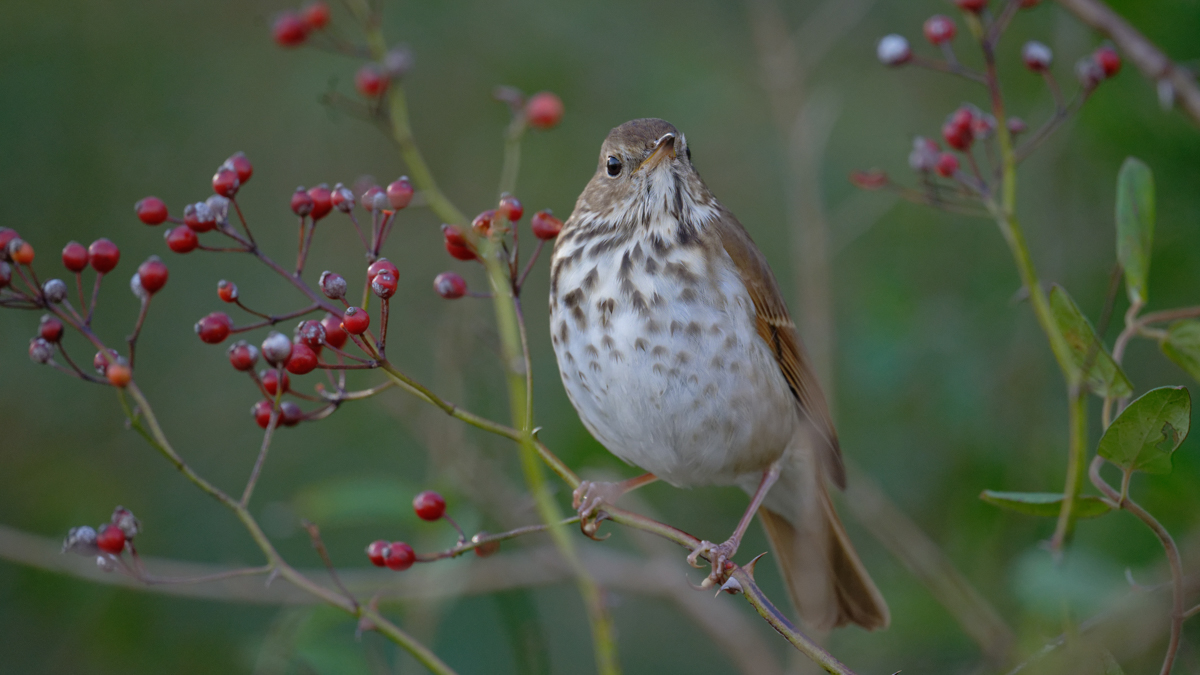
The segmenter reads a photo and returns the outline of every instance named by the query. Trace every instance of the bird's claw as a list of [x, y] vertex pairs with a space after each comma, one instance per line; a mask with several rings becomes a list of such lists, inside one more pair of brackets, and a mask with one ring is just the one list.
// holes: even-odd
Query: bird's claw
[[704, 540], [687, 556], [687, 562], [693, 567], [702, 569], [705, 565], [699, 562], [699, 557], [704, 557], [709, 561], [711, 569], [709, 576], [702, 583], [700, 588], [722, 587], [734, 565], [731, 560], [737, 549], [737, 543], [732, 540], [717, 544]]
[[613, 503], [622, 493], [618, 484], [609, 482], [582, 481], [578, 487], [573, 491], [573, 506], [579, 515], [581, 531], [587, 536], [593, 539], [603, 539], [596, 536], [599, 524], [603, 520], [605, 515], [602, 510], [603, 506]]

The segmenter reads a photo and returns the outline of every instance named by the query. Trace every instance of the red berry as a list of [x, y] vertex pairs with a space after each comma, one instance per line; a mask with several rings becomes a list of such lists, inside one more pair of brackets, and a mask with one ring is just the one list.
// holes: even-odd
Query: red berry
[[15, 239], [19, 238], [19, 234], [13, 229], [5, 227], [0, 227], [0, 258], [3, 258], [6, 254], [7, 249], [10, 243]]
[[223, 279], [218, 282], [218, 295], [221, 300], [227, 303], [233, 303], [238, 299], [239, 295], [238, 287], [232, 282]]
[[956, 26], [953, 20], [946, 16], [942, 15], [935, 15], [926, 20], [923, 27], [924, 35], [929, 42], [936, 45], [951, 41], [956, 36]]
[[129, 384], [132, 378], [132, 373], [130, 367], [124, 363], [118, 362], [109, 365], [105, 374], [110, 384], [119, 388], [123, 388]]
[[118, 247], [112, 242], [106, 238], [102, 238], [93, 242], [89, 247], [89, 262], [92, 268], [101, 274], [105, 274], [113, 270], [118, 263], [120, 258], [120, 252]]
[[327, 315], [321, 322], [325, 332], [325, 344], [329, 345], [340, 350], [347, 340], [348, 336], [341, 326], [341, 319], [334, 315]]
[[184, 224], [193, 231], [198, 233], [210, 231], [216, 227], [217, 222], [212, 210], [206, 202], [198, 202], [184, 207]]
[[349, 213], [353, 208], [355, 204], [355, 199], [352, 191], [347, 188], [342, 184], [337, 183], [331, 193], [331, 202], [332, 206], [345, 213]]
[[313, 350], [319, 352], [325, 343], [325, 329], [320, 321], [314, 320], [307, 320], [299, 323], [295, 332], [296, 342], [305, 344]]
[[353, 335], [359, 335], [365, 332], [369, 326], [370, 320], [369, 314], [365, 310], [353, 306], [346, 309], [343, 315], [341, 325], [346, 332]]
[[62, 258], [64, 266], [70, 271], [78, 273], [87, 267], [89, 260], [88, 250], [81, 244], [72, 240], [65, 246], [62, 252]]
[[969, 148], [974, 138], [973, 134], [974, 114], [969, 108], [964, 107], [957, 110], [942, 127], [942, 135], [947, 144], [956, 149], [964, 151]]
[[292, 427], [296, 425], [303, 420], [304, 414], [297, 404], [290, 401], [281, 402], [280, 409], [280, 423], [284, 426]]
[[291, 198], [290, 206], [292, 211], [298, 216], [305, 217], [312, 213], [314, 206], [314, 201], [305, 188], [301, 186], [296, 189]]
[[413, 501], [413, 508], [419, 518], [428, 521], [435, 521], [440, 519], [444, 515], [446, 508], [446, 504], [444, 498], [438, 493], [434, 491], [423, 491], [416, 496]]
[[480, 544], [478, 543], [483, 539], [490, 535], [486, 532], [481, 531], [471, 538], [472, 543], [478, 544], [474, 549], [475, 554], [481, 558], [490, 556], [499, 551], [500, 545], [500, 541], [491, 541]]
[[1094, 61], [1102, 68], [1106, 78], [1110, 78], [1116, 75], [1119, 71], [1122, 64], [1120, 56], [1113, 47], [1106, 45], [1099, 48], [1094, 52], [1093, 57]]
[[265, 429], [269, 426], [271, 417], [273, 410], [273, 401], [264, 399], [259, 401], [252, 407], [251, 412], [256, 422], [261, 428]]
[[397, 290], [398, 282], [397, 277], [389, 272], [382, 272], [375, 276], [371, 283], [372, 291], [381, 298], [387, 299], [393, 296]]
[[3, 261], [0, 261], [0, 288], [3, 288], [7, 286], [11, 283], [12, 271], [11, 266]]
[[251, 370], [257, 363], [259, 356], [258, 348], [242, 340], [231, 345], [227, 352], [231, 365], [237, 370], [245, 372]]
[[219, 344], [227, 338], [233, 326], [232, 320], [224, 312], [213, 312], [199, 320], [194, 326], [194, 330], [203, 342], [210, 344]]
[[226, 165], [234, 169], [238, 178], [240, 184], [244, 184], [249, 180], [253, 173], [253, 167], [243, 151], [238, 151], [229, 157], [226, 161]]
[[411, 201], [414, 193], [414, 188], [411, 182], [405, 175], [387, 186], [386, 192], [389, 202], [393, 209], [398, 210], [406, 208]]
[[265, 360], [270, 364], [277, 367], [285, 366], [290, 358], [293, 351], [293, 345], [292, 341], [282, 334], [276, 331], [271, 331], [261, 344], [261, 353]]
[[462, 297], [466, 294], [467, 288], [467, 283], [461, 276], [453, 272], [443, 272], [435, 277], [433, 284], [436, 293], [446, 299], [457, 299]]
[[371, 563], [378, 567], [383, 567], [386, 563], [386, 559], [389, 553], [390, 543], [384, 540], [377, 540], [368, 545], [366, 552]]
[[476, 233], [482, 236], [489, 236], [496, 214], [496, 210], [489, 209], [476, 216], [472, 223], [472, 227]]
[[289, 372], [299, 375], [307, 374], [316, 368], [318, 364], [318, 358], [316, 352], [306, 344], [302, 343], [297, 343], [292, 346], [291, 354], [287, 362], [286, 367]]
[[369, 266], [367, 270], [367, 278], [369, 282], [373, 281], [377, 275], [383, 272], [389, 272], [393, 277], [398, 277], [398, 268], [386, 258], [381, 258]]
[[144, 223], [148, 225], [158, 225], [166, 221], [169, 214], [166, 206], [164, 202], [156, 197], [150, 196], [141, 200], [135, 204], [135, 212], [138, 218]]
[[463, 244], [456, 244], [448, 237], [445, 242], [445, 247], [448, 253], [453, 257], [459, 260], [468, 261], [477, 259], [476, 254], [467, 246]]
[[387, 79], [379, 67], [374, 64], [366, 64], [359, 69], [355, 76], [355, 84], [356, 88], [361, 95], [367, 98], [378, 98], [387, 87]]
[[531, 229], [534, 235], [541, 240], [550, 240], [556, 238], [561, 231], [563, 225], [562, 221], [553, 216], [550, 210], [543, 210], [534, 214], [531, 220]]
[[115, 555], [121, 554], [124, 549], [126, 542], [126, 538], [124, 532], [117, 526], [113, 524], [105, 524], [99, 528], [96, 539], [96, 546], [103, 552]]
[[378, 186], [370, 186], [362, 195], [362, 204], [365, 209], [370, 212], [387, 209], [390, 204], [385, 191]]
[[411, 567], [415, 561], [415, 553], [411, 547], [407, 543], [401, 542], [393, 542], [389, 548], [389, 552], [385, 559], [386, 566], [390, 569], [397, 571], [402, 571]]
[[1027, 68], [1032, 71], [1038, 73], [1044, 72], [1050, 66], [1052, 59], [1052, 51], [1045, 44], [1035, 41], [1029, 41], [1024, 44], [1021, 52], [1024, 63]]
[[169, 230], [165, 234], [165, 239], [169, 248], [174, 252], [182, 254], [191, 252], [199, 246], [199, 241], [195, 232], [187, 226], [180, 226]]
[[152, 256], [141, 264], [138, 269], [138, 275], [143, 289], [150, 294], [154, 294], [163, 288], [168, 279], [168, 267], [156, 256]]
[[120, 358], [119, 353], [114, 349], [108, 348], [107, 354], [103, 351], [98, 351], [93, 358], [93, 366], [97, 373], [101, 375], [105, 375], [108, 367], [111, 363], [116, 363]]
[[20, 239], [13, 239], [9, 244], [7, 250], [9, 257], [16, 263], [22, 265], [30, 265], [33, 261], [35, 257], [35, 251], [31, 244]]
[[324, 2], [317, 1], [309, 4], [301, 10], [301, 18], [308, 27], [314, 30], [318, 30], [323, 28], [328, 24], [330, 17], [330, 11], [328, 5]]
[[324, 271], [319, 278], [319, 285], [324, 295], [331, 299], [340, 299], [344, 298], [347, 291], [347, 283], [341, 275], [330, 271]]
[[506, 195], [501, 198], [497, 212], [506, 219], [511, 222], [519, 221], [523, 215], [524, 209], [520, 201], [516, 198], [510, 195]]
[[307, 39], [308, 26], [302, 19], [293, 12], [288, 11], [280, 14], [276, 19], [272, 28], [273, 37], [276, 43], [283, 47], [294, 47], [303, 43]]
[[60, 320], [51, 315], [47, 314], [41, 318], [39, 326], [39, 336], [51, 343], [58, 343], [64, 333], [64, 327]]
[[283, 393], [290, 390], [290, 379], [287, 373], [283, 373], [282, 380], [279, 379], [279, 372], [275, 369], [263, 369], [259, 374], [264, 390], [269, 396], [275, 396], [277, 392], [277, 386], [282, 381]]
[[321, 184], [308, 190], [308, 195], [313, 199], [313, 208], [310, 215], [314, 221], [319, 220], [329, 213], [333, 207], [331, 200], [331, 192], [326, 184]]
[[938, 159], [935, 167], [938, 174], [944, 177], [952, 177], [959, 167], [959, 162], [956, 156], [950, 153], [942, 153]]
[[954, 4], [964, 11], [975, 13], [981, 12], [987, 5], [987, 0], [954, 0]]
[[536, 129], [547, 130], [553, 128], [560, 122], [564, 112], [564, 107], [561, 99], [556, 95], [550, 92], [539, 92], [530, 97], [525, 107], [525, 114], [530, 126]]
[[240, 181], [237, 173], [234, 169], [223, 166], [214, 174], [212, 181], [213, 190], [219, 195], [232, 199], [236, 194], [240, 186]]

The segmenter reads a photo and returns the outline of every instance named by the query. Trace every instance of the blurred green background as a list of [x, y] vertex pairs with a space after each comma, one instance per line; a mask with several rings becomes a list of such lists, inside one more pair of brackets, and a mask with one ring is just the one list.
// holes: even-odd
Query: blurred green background
[[[999, 511], [976, 498], [981, 489], [1061, 490], [1065, 462], [1066, 396], [1049, 351], [1027, 305], [1013, 300], [1020, 283], [995, 225], [855, 191], [845, 179], [851, 169], [878, 166], [911, 183], [906, 157], [914, 134], [936, 135], [944, 116], [963, 101], [985, 103], [977, 85], [925, 71], [885, 69], [873, 57], [878, 36], [900, 31], [926, 54], [919, 24], [951, 3], [848, 3], [835, 27], [809, 3], [787, 3], [774, 25], [787, 31], [812, 18], [801, 38], [830, 38], [824, 58], [804, 70], [802, 105], [817, 121], [807, 178], [788, 160], [793, 108], [773, 109], [762, 64], [761, 2], [468, 2], [387, 4], [386, 36], [413, 48], [417, 64], [405, 81], [417, 137], [447, 194], [469, 214], [493, 204], [506, 110], [489, 98], [494, 84], [558, 92], [568, 111], [560, 127], [527, 138], [518, 195], [530, 211], [549, 207], [564, 219], [594, 169], [597, 147], [610, 128], [632, 117], [663, 116], [687, 133], [699, 171], [765, 251], [802, 326], [795, 234], [786, 223], [798, 179], [820, 197], [828, 229], [834, 360], [828, 366], [844, 451], [938, 544], [1016, 633], [1018, 656], [1061, 633], [1063, 597], [1080, 620], [1127, 592], [1124, 569], [1145, 585], [1167, 578], [1155, 538], [1126, 513], [1082, 523], [1070, 553], [1069, 584], [1057, 582], [1042, 543], [1054, 523]], [[108, 236], [122, 247], [122, 262], [102, 292], [97, 329], [119, 344], [137, 314], [125, 281], [144, 257], [159, 253], [170, 264], [171, 280], [155, 302], [138, 357], [138, 378], [179, 450], [199, 472], [230, 491], [240, 491], [261, 437], [246, 411], [257, 397], [246, 378], [228, 367], [223, 348], [202, 345], [191, 332], [196, 318], [222, 307], [214, 291], [218, 278], [235, 280], [250, 306], [279, 313], [302, 305], [294, 291], [243, 258], [199, 252], [178, 257], [130, 212], [135, 200], [154, 193], [173, 209], [208, 196], [210, 174], [231, 152], [244, 150], [256, 171], [239, 196], [260, 242], [282, 262], [294, 251], [295, 223], [286, 205], [294, 186], [374, 177], [385, 182], [404, 172], [394, 147], [374, 127], [318, 103], [330, 87], [350, 94], [356, 61], [311, 49], [281, 50], [269, 38], [270, 19], [283, 5], [260, 2], [4, 2], [0, 34], [0, 225], [16, 228], [37, 247], [42, 278], [60, 273], [56, 253], [65, 242]], [[326, 421], [280, 432], [252, 507], [287, 558], [304, 569], [320, 566], [296, 517], [316, 519], [339, 568], [363, 567], [362, 546], [373, 538], [406, 539], [428, 550], [453, 542], [451, 532], [416, 521], [405, 506], [418, 489], [437, 487], [466, 527], [491, 529], [536, 518], [522, 498], [513, 447], [424, 410], [398, 392], [344, 407]], [[97, 584], [0, 561], [0, 671], [16, 673], [348, 673], [421, 672], [375, 634], [356, 642], [353, 622], [333, 611], [182, 599]], [[80, 383], [30, 362], [25, 353], [39, 314], [5, 310], [0, 321], [0, 523], [56, 539], [74, 525], [102, 523], [116, 503], [132, 508], [146, 526], [138, 547], [146, 555], [230, 565], [258, 565], [261, 555], [232, 517], [190, 485], [125, 426], [112, 390]], [[1121, 160], [1135, 154], [1153, 167], [1159, 196], [1150, 310], [1197, 303], [1200, 292], [1200, 133], [1181, 113], [1160, 111], [1151, 85], [1129, 66], [1022, 169], [1019, 208], [1042, 279], [1065, 285], [1094, 322], [1100, 314], [1114, 261], [1114, 184]], [[483, 415], [507, 418], [489, 303], [441, 301], [429, 288], [434, 274], [452, 268], [481, 288], [481, 270], [443, 255], [435, 217], [424, 209], [405, 211], [385, 253], [401, 268], [390, 352], [400, 367]], [[387, 606], [461, 673], [520, 673], [511, 626], [532, 625], [545, 634], [553, 673], [587, 673], [594, 669], [582, 606], [570, 584], [529, 592]], [[832, 651], [860, 672], [984, 672], [978, 647], [907, 570], [847, 514], [851, 535], [892, 607], [893, 626], [884, 633], [841, 630], [828, 639]], [[629, 593], [613, 593], [625, 672], [732, 673], [731, 661], [674, 604]], [[546, 332], [544, 260], [526, 291], [541, 438], [584, 475], [633, 475], [587, 435], [563, 393]], [[1058, 77], [1073, 91], [1072, 65], [1101, 39], [1049, 2], [1018, 16], [999, 53], [1011, 109], [1036, 125], [1052, 110], [1047, 90], [1018, 62], [1021, 42], [1037, 38], [1054, 48]], [[1175, 534], [1194, 566], [1200, 546], [1200, 440], [1181, 446], [1171, 476], [1134, 479], [1133, 494]], [[645, 508], [702, 537], [722, 537], [735, 523], [746, 497], [733, 489], [679, 490], [656, 484], [640, 492]], [[1120, 1], [1113, 6], [1176, 59], [1196, 59], [1200, 3]], [[362, 260], [348, 223], [332, 217], [318, 228], [311, 275], [333, 268], [357, 284]], [[1125, 367], [1137, 389], [1194, 382], [1143, 340], [1129, 349]], [[788, 661], [786, 645], [737, 598], [722, 597], [770, 646], [772, 659]], [[1123, 659], [1128, 673], [1156, 670], [1165, 639], [1156, 638]], [[1191, 622], [1176, 672], [1200, 672], [1200, 627]], [[604, 545], [578, 538], [580, 548], [641, 554], [629, 534], [619, 531]], [[464, 457], [482, 458], [484, 485], [461, 480]], [[773, 565], [762, 565], [764, 589], [783, 599]], [[356, 36], [343, 8], [334, 6], [333, 25]], [[766, 550], [756, 527], [742, 552]], [[1126, 304], [1122, 292], [1108, 339], [1115, 337]], [[979, 61], [962, 35], [958, 51], [969, 65]], [[92, 353], [77, 340], [67, 343], [81, 362]], [[1098, 435], [1098, 403], [1091, 404], [1093, 444]], [[669, 552], [683, 582], [683, 552]]]

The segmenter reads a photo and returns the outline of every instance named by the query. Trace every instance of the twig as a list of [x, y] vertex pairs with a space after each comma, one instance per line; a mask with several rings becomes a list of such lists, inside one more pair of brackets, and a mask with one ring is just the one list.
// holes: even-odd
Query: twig
[[322, 560], [332, 580], [343, 593], [351, 602], [357, 611], [359, 604], [357, 600], [354, 596], [345, 586], [339, 578], [329, 555], [326, 547], [320, 535], [318, 526], [310, 521], [302, 520], [302, 525], [309, 534], [313, 546], [317, 551]]
[[282, 415], [281, 402], [284, 388], [283, 383], [284, 371], [283, 367], [277, 367], [276, 391], [268, 424], [265, 430], [257, 458], [238, 505], [244, 509], [248, 504], [256, 484], [269, 449], [273, 434], [279, 423]]

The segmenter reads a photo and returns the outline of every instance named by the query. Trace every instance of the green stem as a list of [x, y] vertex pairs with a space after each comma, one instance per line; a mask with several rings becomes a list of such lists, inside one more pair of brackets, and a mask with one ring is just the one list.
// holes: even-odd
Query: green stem
[[1064, 499], [1059, 515], [1054, 535], [1051, 541], [1051, 549], [1057, 556], [1061, 556], [1065, 544], [1072, 534], [1075, 520], [1074, 508], [1082, 489], [1087, 457], [1087, 390], [1076, 383], [1070, 387], [1068, 412], [1069, 416], [1069, 457], [1067, 475], [1063, 493]]

